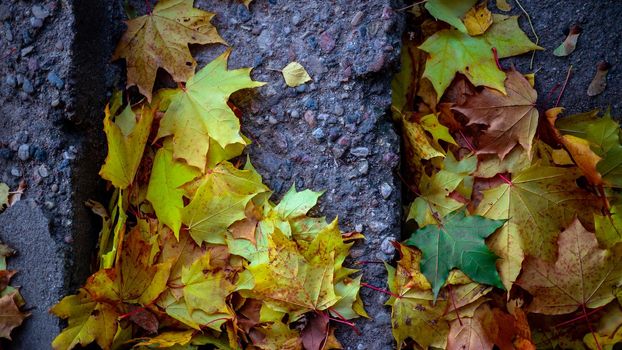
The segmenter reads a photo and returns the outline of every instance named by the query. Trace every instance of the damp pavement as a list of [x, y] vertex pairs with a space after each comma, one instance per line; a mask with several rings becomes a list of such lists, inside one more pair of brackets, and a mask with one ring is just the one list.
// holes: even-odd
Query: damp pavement
[[[403, 209], [402, 190], [395, 172], [399, 167], [400, 143], [390, 120], [390, 78], [398, 68], [400, 38], [407, 25], [404, 4], [387, 0], [317, 1], [254, 0], [249, 10], [236, 1], [196, 0], [196, 6], [216, 13], [215, 23], [224, 39], [233, 47], [230, 68], [253, 67], [253, 79], [269, 82], [251, 97], [233, 96], [233, 100], [244, 113], [242, 119], [243, 131], [253, 142], [248, 152], [277, 199], [291, 186], [326, 191], [314, 213], [332, 218], [339, 216], [341, 229], [362, 231], [368, 239], [354, 247], [350, 262], [392, 260], [395, 253], [390, 241], [401, 239], [400, 223]], [[73, 292], [88, 276], [98, 230], [98, 220], [82, 203], [90, 198], [106, 202], [105, 183], [96, 175], [105, 156], [104, 136], [101, 128], [104, 106], [114, 87], [124, 86], [123, 63], [108, 61], [124, 27], [124, 1], [44, 0], [39, 1], [3, 0], [0, 5], [0, 180], [13, 188], [23, 179], [29, 187], [19, 203], [0, 214], [0, 239], [19, 251], [17, 256], [9, 260], [9, 268], [19, 271], [12, 284], [20, 286], [32, 316], [13, 334], [14, 342], [5, 344], [7, 349], [46, 349], [62, 325], [47, 310], [65, 295]], [[522, 0], [546, 51], [536, 53], [530, 70], [530, 55], [502, 61], [503, 65], [515, 64], [524, 73], [536, 71], [536, 83], [542, 108], [554, 105], [570, 64], [575, 68], [560, 102], [571, 113], [611, 106], [614, 115], [621, 115], [620, 21], [622, 5], [616, 0], [589, 1]], [[346, 327], [339, 329], [338, 336], [346, 349], [391, 349], [390, 310], [383, 306], [387, 296], [364, 287], [361, 294], [372, 319], [356, 321], [361, 335]], [[297, 88], [288, 88], [277, 71], [294, 59], [307, 68], [313, 81]], [[584, 28], [575, 52], [566, 58], [555, 57], [552, 52], [565, 38], [564, 30], [574, 23]], [[591, 99], [586, 92], [600, 59], [612, 64], [605, 92]], [[362, 264], [366, 282], [386, 289], [383, 264]], [[225, 50], [224, 46], [192, 47], [201, 66]], [[534, 39], [524, 15], [520, 22], [523, 29]], [[140, 13], [143, 1], [130, 1]], [[516, 7], [512, 14], [523, 13]]]

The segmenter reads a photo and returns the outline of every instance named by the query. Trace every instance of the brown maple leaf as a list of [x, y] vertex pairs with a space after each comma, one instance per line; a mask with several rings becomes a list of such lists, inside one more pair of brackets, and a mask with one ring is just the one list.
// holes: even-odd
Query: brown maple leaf
[[0, 338], [11, 339], [11, 332], [14, 328], [18, 327], [29, 314], [21, 312], [18, 307], [15, 300], [16, 296], [16, 292], [5, 295], [0, 300]]
[[189, 50], [188, 44], [225, 43], [218, 33], [216, 29], [210, 22], [215, 14], [193, 8], [193, 0], [160, 0], [151, 13], [127, 21], [128, 28], [121, 39], [113, 55], [113, 60], [125, 58], [127, 62], [127, 87], [136, 85], [141, 93], [151, 102], [152, 90], [158, 68], [163, 68], [170, 73], [176, 82], [186, 81], [194, 74], [196, 63]]
[[479, 93], [469, 98], [465, 104], [453, 109], [465, 115], [469, 120], [469, 124], [483, 124], [489, 126], [479, 138], [479, 145], [478, 154], [498, 154], [502, 160], [518, 143], [529, 153], [532, 145], [532, 141], [537, 129], [539, 114], [535, 106], [537, 98], [537, 93], [531, 86], [526, 78], [513, 68], [507, 75], [505, 83], [507, 95], [493, 89], [485, 88]]
[[622, 283], [622, 266], [610, 251], [599, 248], [595, 235], [584, 228], [577, 218], [573, 223], [558, 236], [558, 257], [556, 263], [550, 263], [534, 257], [529, 257], [524, 261], [522, 273], [516, 283], [533, 296], [533, 300], [525, 309], [530, 312], [554, 315], [570, 313], [576, 311], [579, 307], [588, 308], [595, 308], [603, 306], [615, 299], [615, 291]]

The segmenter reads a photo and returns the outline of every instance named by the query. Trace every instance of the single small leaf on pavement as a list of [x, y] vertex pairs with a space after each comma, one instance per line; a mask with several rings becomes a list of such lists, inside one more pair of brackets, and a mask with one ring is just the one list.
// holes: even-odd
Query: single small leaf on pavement
[[507, 95], [491, 89], [486, 88], [471, 98], [462, 106], [453, 109], [465, 115], [469, 120], [469, 124], [483, 124], [488, 126], [479, 139], [478, 154], [497, 154], [502, 159], [518, 144], [525, 149], [527, 153], [531, 152], [532, 143], [537, 129], [539, 114], [535, 105], [538, 95], [521, 73], [512, 69], [508, 74], [505, 84], [507, 91]]
[[8, 205], [9, 193], [9, 189], [8, 185], [4, 183], [0, 183], [0, 211], [2, 211], [4, 207], [4, 206]]
[[615, 294], [611, 292], [622, 285], [622, 266], [619, 262], [617, 257], [607, 250], [600, 249], [594, 234], [586, 230], [576, 218], [573, 223], [558, 236], [558, 256], [556, 262], [548, 262], [536, 257], [527, 257], [523, 265], [523, 270], [516, 283], [532, 295], [533, 299], [525, 309], [530, 312], [553, 315], [571, 313], [582, 307], [591, 309], [603, 306], [615, 299]]
[[157, 138], [173, 135], [173, 155], [175, 159], [183, 159], [190, 165], [204, 172], [206, 165], [210, 142], [214, 140], [223, 148], [235, 144], [247, 145], [240, 132], [240, 123], [238, 118], [227, 104], [230, 95], [238, 90], [261, 86], [265, 83], [253, 81], [250, 77], [250, 68], [244, 68], [233, 70], [227, 70], [227, 59], [232, 51], [228, 50], [199, 71], [196, 75], [188, 80], [184, 89], [178, 90], [171, 98], [171, 103], [160, 123]]
[[458, 268], [475, 281], [500, 288], [504, 288], [495, 266], [496, 261], [498, 257], [486, 247], [484, 240], [504, 224], [506, 220], [491, 220], [478, 215], [466, 216], [464, 211], [460, 210], [444, 217], [438, 225], [428, 225], [418, 229], [405, 243], [418, 247], [423, 253], [423, 260], [421, 264], [422, 272], [430, 282], [436, 299], [450, 272], [453, 268]]
[[151, 102], [152, 92], [158, 68], [162, 68], [169, 72], [175, 81], [180, 82], [186, 81], [191, 78], [195, 71], [196, 63], [189, 50], [188, 44], [197, 44], [224, 43], [216, 29], [210, 22], [215, 14], [193, 8], [193, 0], [159, 0], [152, 12], [144, 16], [132, 19], [127, 22], [128, 28], [121, 39], [113, 55], [113, 59], [125, 58], [127, 62], [127, 87], [136, 85], [141, 93]]
[[582, 31], [581, 27], [577, 25], [573, 25], [569, 30], [567, 37], [565, 39], [552, 53], [556, 56], [561, 57], [570, 55], [575, 50], [577, 43], [579, 37]]
[[283, 68], [282, 73], [284, 78], [287, 85], [291, 87], [296, 87], [305, 83], [311, 80], [311, 78], [305, 69], [300, 63], [296, 62], [292, 62]]

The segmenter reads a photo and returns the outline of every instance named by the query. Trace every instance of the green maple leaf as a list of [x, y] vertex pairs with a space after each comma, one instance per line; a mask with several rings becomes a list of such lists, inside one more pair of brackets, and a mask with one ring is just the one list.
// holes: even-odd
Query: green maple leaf
[[211, 140], [215, 141], [223, 150], [236, 144], [246, 145], [247, 143], [240, 133], [240, 124], [238, 119], [227, 103], [231, 94], [242, 89], [262, 86], [264, 83], [253, 81], [250, 77], [250, 68], [227, 70], [227, 60], [231, 51], [228, 50], [199, 71], [196, 75], [189, 79], [184, 89], [178, 91], [171, 99], [170, 104], [161, 122], [157, 138], [173, 135], [173, 148], [174, 158], [184, 160], [190, 165], [203, 171], [207, 163], [207, 158]]
[[468, 33], [464, 24], [460, 18], [472, 7], [477, 3], [477, 0], [430, 0], [425, 3], [425, 8], [429, 11], [432, 16], [453, 26], [460, 31], [464, 33]]
[[450, 29], [437, 32], [425, 41], [419, 48], [429, 53], [430, 56], [427, 61], [424, 76], [431, 81], [437, 93], [437, 97], [439, 101], [445, 90], [450, 84], [456, 73], [462, 73], [476, 86], [487, 86], [505, 93], [504, 81], [506, 76], [497, 66], [491, 49], [496, 48], [499, 58], [504, 58], [528, 52], [534, 50], [541, 50], [542, 48], [531, 42], [518, 25], [517, 16], [494, 15], [494, 24], [482, 36], [472, 37], [462, 32]]
[[99, 174], [105, 179], [111, 181], [114, 186], [122, 189], [126, 188], [132, 183], [141, 161], [143, 153], [150, 131], [154, 113], [149, 108], [143, 107], [137, 120], [132, 108], [128, 105], [120, 115], [112, 118], [107, 107], [104, 122], [104, 129], [108, 143], [108, 154]]
[[421, 271], [431, 283], [435, 298], [446, 281], [450, 271], [454, 268], [458, 268], [475, 281], [495, 286], [499, 288], [504, 288], [496, 268], [495, 264], [498, 257], [485, 246], [484, 239], [492, 234], [505, 223], [505, 220], [491, 220], [478, 215], [466, 216], [464, 211], [458, 211], [445, 216], [439, 225], [428, 225], [418, 229], [405, 243], [418, 247], [423, 253], [423, 260], [421, 264]]
[[102, 349], [110, 349], [117, 329], [117, 323], [118, 313], [114, 306], [104, 302], [99, 302], [93, 301], [85, 290], [81, 289], [77, 295], [67, 296], [50, 310], [54, 314], [63, 319], [68, 319], [68, 326], [52, 341], [52, 347], [56, 350], [69, 350], [79, 345], [85, 346], [95, 341]]
[[181, 226], [181, 210], [183, 207], [183, 202], [184, 190], [180, 187], [184, 184], [192, 180], [200, 174], [198, 170], [183, 163], [174, 160], [172, 151], [167, 148], [162, 148], [156, 152], [148, 187], [146, 197], [151, 203], [159, 220], [172, 229], [176, 237], [179, 238], [179, 230]]

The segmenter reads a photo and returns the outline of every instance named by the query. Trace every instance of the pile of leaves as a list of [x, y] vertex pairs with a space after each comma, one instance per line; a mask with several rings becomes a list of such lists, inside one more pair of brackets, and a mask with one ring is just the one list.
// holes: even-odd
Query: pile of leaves
[[[235, 92], [265, 85], [250, 78], [250, 68], [227, 70], [229, 50], [195, 73], [196, 63], [188, 49], [188, 43], [224, 43], [210, 22], [214, 14], [193, 8], [193, 0], [162, 0], [147, 15], [131, 19], [114, 56], [126, 59], [128, 74], [127, 87], [136, 85], [144, 98], [132, 103], [136, 96], [130, 91], [115, 93], [105, 111], [104, 125], [109, 153], [99, 173], [114, 189], [108, 206], [92, 201], [88, 204], [103, 222], [99, 240], [97, 270], [76, 294], [65, 297], [50, 311], [67, 321], [67, 326], [52, 343], [54, 349], [70, 349], [96, 342], [102, 349], [196, 349], [204, 344], [219, 349], [333, 349], [341, 346], [332, 333], [331, 320], [352, 325], [348, 320], [366, 314], [359, 296], [360, 276], [352, 277], [358, 271], [342, 266], [354, 241], [363, 237], [358, 233], [341, 233], [336, 221], [327, 224], [326, 219], [307, 216], [322, 194], [308, 190], [298, 192], [293, 186], [277, 204], [270, 200], [272, 193], [250, 162], [239, 157], [250, 140], [241, 134], [239, 116], [229, 97]], [[153, 91], [157, 68], [164, 68], [178, 84], [178, 88]]]
[[[19, 291], [18, 287], [9, 286], [12, 277], [18, 272], [14, 270], [8, 270], [6, 259], [15, 254], [15, 251], [5, 244], [0, 243], [0, 333], [0, 338], [11, 340], [11, 334], [12, 330], [20, 326], [26, 318], [31, 314], [23, 310], [26, 303]], [[0, 201], [4, 196], [4, 192], [6, 184], [0, 182]]]
[[395, 244], [401, 256], [396, 267], [387, 266], [391, 296], [393, 334], [399, 348], [498, 349], [609, 349], [622, 340], [622, 263], [622, 200], [622, 131], [608, 112], [601, 117], [597, 111], [559, 118], [562, 108], [540, 109], [533, 83], [537, 76], [501, 66], [499, 59], [540, 50], [518, 26], [518, 17], [490, 12], [486, 2], [430, 0], [412, 8], [414, 28], [403, 40], [402, 69], [393, 82], [393, 115], [402, 130], [404, 149], [403, 176], [413, 200], [409, 207], [406, 226], [411, 236], [402, 244]]

